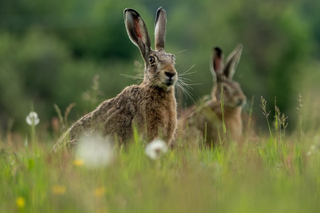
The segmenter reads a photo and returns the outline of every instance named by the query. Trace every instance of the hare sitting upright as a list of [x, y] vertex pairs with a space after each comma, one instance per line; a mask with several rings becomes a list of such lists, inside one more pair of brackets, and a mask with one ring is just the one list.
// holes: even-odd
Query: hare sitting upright
[[[232, 80], [236, 68], [241, 56], [242, 50], [242, 45], [238, 45], [236, 49], [230, 54], [226, 61], [226, 65], [224, 67], [223, 58], [223, 51], [218, 47], [214, 48], [211, 64], [211, 71], [213, 75], [214, 84], [211, 95], [211, 99], [199, 106], [195, 106], [188, 110], [181, 117], [179, 121], [179, 133], [184, 135], [184, 139], [187, 139], [189, 143], [191, 138], [193, 140], [198, 140], [203, 138], [208, 146], [213, 145], [227, 139], [238, 140], [242, 133], [242, 123], [241, 114], [242, 108], [246, 101], [246, 97], [242, 91], [239, 84]], [[223, 125], [225, 125], [226, 134], [225, 134]], [[199, 137], [196, 139], [195, 136]]]
[[120, 143], [125, 143], [132, 139], [133, 133], [133, 126], [137, 127], [139, 131], [143, 133], [148, 141], [158, 137], [170, 143], [174, 136], [177, 124], [177, 114], [174, 87], [178, 77], [174, 66], [175, 60], [174, 55], [164, 52], [166, 27], [166, 11], [161, 7], [157, 10], [155, 24], [155, 50], [151, 50], [151, 41], [145, 24], [139, 13], [132, 9], [124, 9], [124, 20], [127, 32], [130, 39], [139, 49], [144, 60], [145, 65], [143, 82], [139, 85], [134, 85], [127, 87], [118, 95], [114, 98], [107, 100], [102, 103], [93, 111], [87, 114], [74, 123], [71, 127], [59, 140], [52, 150], [55, 151], [64, 144], [69, 148], [73, 148], [81, 135], [86, 134], [90, 135], [98, 132], [106, 136], [116, 137]]

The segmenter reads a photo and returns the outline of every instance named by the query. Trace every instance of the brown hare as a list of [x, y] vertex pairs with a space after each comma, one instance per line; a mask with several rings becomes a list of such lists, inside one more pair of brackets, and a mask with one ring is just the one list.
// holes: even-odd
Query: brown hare
[[194, 106], [182, 113], [179, 123], [179, 135], [181, 134], [185, 140], [189, 143], [193, 140], [194, 141], [203, 139], [208, 146], [214, 145], [227, 139], [238, 140], [242, 133], [242, 123], [241, 114], [242, 108], [246, 101], [246, 97], [242, 91], [238, 83], [232, 80], [234, 74], [242, 52], [242, 45], [238, 45], [234, 51], [229, 56], [226, 61], [226, 65], [224, 65], [223, 52], [219, 47], [214, 48], [211, 64], [211, 71], [213, 75], [214, 84], [211, 95], [211, 99], [198, 106]]
[[77, 143], [80, 136], [84, 134], [91, 134], [98, 132], [106, 136], [116, 137], [120, 143], [125, 143], [132, 139], [134, 125], [145, 137], [149, 141], [159, 137], [169, 144], [174, 137], [177, 125], [177, 106], [175, 96], [174, 86], [178, 79], [178, 75], [174, 66], [175, 62], [174, 55], [164, 52], [166, 27], [166, 11], [161, 7], [156, 11], [155, 30], [155, 50], [151, 50], [151, 41], [145, 24], [139, 13], [132, 9], [124, 9], [124, 20], [127, 32], [130, 39], [139, 49], [144, 60], [145, 65], [143, 82], [139, 85], [134, 85], [126, 87], [121, 93], [114, 98], [107, 100], [102, 103], [93, 111], [85, 115], [72, 125], [68, 131], [61, 137], [53, 148], [53, 152], [65, 144], [68, 148], [73, 148]]

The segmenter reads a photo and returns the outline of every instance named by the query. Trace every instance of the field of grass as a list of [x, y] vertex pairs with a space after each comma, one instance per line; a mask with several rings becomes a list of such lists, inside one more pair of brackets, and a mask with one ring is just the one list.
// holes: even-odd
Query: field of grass
[[273, 212], [320, 212], [320, 137], [315, 133], [309, 133], [305, 134], [300, 130], [285, 134], [271, 127], [272, 137], [268, 136], [245, 137], [240, 143], [230, 142], [226, 145], [210, 149], [199, 149], [184, 147], [179, 147], [173, 150], [169, 150], [157, 160], [150, 159], [145, 153], [146, 144], [137, 137], [133, 143], [127, 148], [115, 148], [113, 160], [106, 166], [92, 168], [72, 154], [65, 152], [54, 154], [50, 153], [54, 140], [49, 142], [40, 140], [32, 127], [29, 137], [31, 141], [28, 146], [8, 146], [8, 137], [4, 137], [0, 144], [0, 212], [98, 212], [128, 212], [132, 213], [169, 212], [244, 212], [266, 213]]

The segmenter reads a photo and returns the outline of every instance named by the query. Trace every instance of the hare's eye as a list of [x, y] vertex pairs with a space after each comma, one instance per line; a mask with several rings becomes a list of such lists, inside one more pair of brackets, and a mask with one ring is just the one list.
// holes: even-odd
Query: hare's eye
[[150, 64], [153, 64], [155, 62], [155, 58], [152, 56], [150, 56], [149, 59]]
[[223, 85], [223, 91], [226, 92], [227, 90], [227, 86]]

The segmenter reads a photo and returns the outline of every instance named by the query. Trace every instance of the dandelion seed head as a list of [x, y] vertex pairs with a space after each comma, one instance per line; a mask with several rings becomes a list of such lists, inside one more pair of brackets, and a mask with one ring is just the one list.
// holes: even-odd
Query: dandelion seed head
[[112, 140], [108, 137], [102, 137], [102, 136], [98, 134], [92, 135], [91, 133], [80, 138], [77, 150], [76, 151], [76, 161], [74, 161], [74, 164], [80, 166], [79, 163], [84, 166], [94, 168], [102, 167], [110, 165], [114, 158], [114, 153], [111, 141]]
[[145, 150], [145, 154], [152, 159], [155, 160], [159, 158], [160, 158], [160, 156], [167, 152], [168, 148], [167, 144], [162, 140], [158, 139], [155, 139], [146, 146]]
[[38, 114], [35, 112], [30, 112], [28, 116], [27, 115], [26, 120], [27, 124], [31, 126], [31, 125], [35, 125], [34, 126], [38, 124], [40, 121], [39, 117], [38, 119]]

